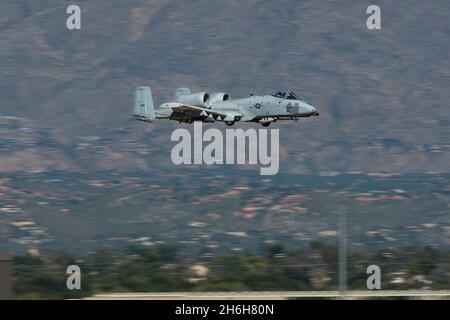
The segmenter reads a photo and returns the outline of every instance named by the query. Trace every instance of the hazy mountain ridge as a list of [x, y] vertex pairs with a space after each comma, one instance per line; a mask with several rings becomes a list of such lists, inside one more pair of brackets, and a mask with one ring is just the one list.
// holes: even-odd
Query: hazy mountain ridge
[[[281, 171], [307, 173], [319, 171], [408, 172], [448, 172], [450, 168], [448, 137], [450, 120], [448, 109], [450, 76], [448, 57], [450, 27], [447, 18], [450, 4], [438, 1], [381, 2], [383, 27], [382, 31], [368, 31], [365, 25], [367, 1], [348, 1], [344, 3], [301, 1], [282, 1], [275, 3], [263, 1], [192, 1], [139, 1], [79, 2], [82, 9], [82, 31], [69, 31], [64, 27], [68, 2], [44, 1], [34, 3], [6, 0], [0, 6], [1, 12], [8, 12], [0, 18], [0, 115], [24, 117], [30, 120], [33, 126], [57, 137], [48, 152], [39, 147], [34, 165], [21, 166], [20, 155], [1, 151], [0, 171], [53, 169], [55, 163], [68, 170], [95, 170], [112, 169], [123, 170], [156, 168], [165, 170], [170, 149], [170, 131], [180, 125], [162, 121], [146, 126], [130, 121], [131, 94], [135, 86], [145, 84], [152, 86], [157, 104], [172, 96], [175, 87], [184, 86], [211, 91], [226, 90], [234, 96], [269, 92], [282, 88], [291, 88], [320, 109], [321, 117], [297, 123], [277, 123], [274, 127], [281, 127]], [[93, 136], [104, 151], [98, 154], [75, 147], [79, 141]], [[125, 147], [130, 140], [147, 147], [154, 156]], [[22, 143], [11, 138], [9, 144]]]

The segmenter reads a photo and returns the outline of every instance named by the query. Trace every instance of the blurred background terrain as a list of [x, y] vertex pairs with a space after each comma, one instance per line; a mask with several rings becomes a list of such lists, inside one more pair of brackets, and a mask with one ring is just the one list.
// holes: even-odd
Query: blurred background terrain
[[[62, 250], [81, 255], [102, 248], [117, 248], [137, 245], [147, 247], [174, 244], [184, 253], [211, 256], [225, 252], [256, 251], [278, 243], [290, 248], [308, 247], [317, 240], [332, 244], [337, 241], [337, 210], [347, 210], [350, 248], [374, 252], [380, 248], [431, 247], [448, 250], [450, 243], [450, 111], [449, 25], [450, 3], [446, 1], [376, 1], [382, 8], [382, 30], [372, 32], [366, 28], [366, 9], [372, 1], [213, 1], [147, 0], [76, 1], [82, 10], [82, 31], [68, 31], [65, 26], [67, 1], [0, 1], [0, 251], [38, 255], [41, 250]], [[131, 120], [132, 93], [137, 85], [151, 85], [157, 105], [171, 98], [175, 88], [183, 86], [210, 92], [227, 91], [234, 97], [291, 89], [320, 110], [320, 117], [294, 123], [275, 123], [271, 127], [280, 129], [280, 174], [274, 177], [260, 177], [258, 167], [195, 166], [175, 167], [169, 160], [171, 148], [170, 135], [174, 128], [191, 126], [163, 120], [149, 125]], [[441, 265], [438, 277], [448, 279], [448, 274]], [[204, 125], [224, 129], [222, 123]], [[257, 124], [236, 124], [244, 129]], [[439, 260], [448, 264], [448, 253]]]

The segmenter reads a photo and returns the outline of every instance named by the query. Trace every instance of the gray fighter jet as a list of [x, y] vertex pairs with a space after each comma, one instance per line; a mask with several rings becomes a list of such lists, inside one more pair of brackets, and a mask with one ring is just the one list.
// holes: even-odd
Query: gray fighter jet
[[292, 91], [282, 92], [278, 92], [271, 95], [251, 95], [248, 97], [236, 99], [231, 99], [229, 94], [224, 92], [209, 94], [205, 92], [193, 93], [187, 88], [176, 88], [174, 101], [161, 104], [155, 111], [150, 87], [138, 87], [136, 90], [134, 106], [134, 115], [135, 119], [148, 122], [152, 122], [156, 119], [168, 119], [186, 123], [192, 123], [195, 121], [210, 122], [221, 121], [231, 127], [236, 121], [256, 122], [260, 123], [264, 126], [269, 126], [271, 122], [279, 120], [297, 120], [303, 117], [318, 116], [319, 113], [316, 108], [306, 103]]

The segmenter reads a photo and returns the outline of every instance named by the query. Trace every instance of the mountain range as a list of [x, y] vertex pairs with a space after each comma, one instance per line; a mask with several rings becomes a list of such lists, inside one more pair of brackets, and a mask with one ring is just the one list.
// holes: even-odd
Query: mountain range
[[[284, 0], [273, 2], [259, 0], [243, 1], [214, 1], [146, 0], [78, 1], [82, 19], [81, 30], [68, 30], [65, 25], [67, 1], [42, 0], [38, 2], [3, 0], [0, 5], [0, 120], [3, 124], [2, 146], [10, 145], [0, 153], [0, 172], [53, 170], [144, 170], [174, 168], [168, 158], [171, 149], [170, 134], [174, 128], [191, 126], [162, 120], [148, 126], [132, 121], [130, 115], [134, 88], [139, 85], [151, 85], [156, 104], [172, 99], [174, 88], [184, 86], [196, 91], [228, 91], [234, 98], [252, 93], [265, 94], [282, 89], [291, 89], [320, 110], [320, 117], [293, 123], [276, 123], [271, 127], [280, 128], [280, 172], [310, 174], [326, 171], [353, 171], [387, 173], [444, 173], [450, 170], [449, 111], [450, 69], [448, 65], [450, 26], [448, 18], [450, 3], [443, 1], [377, 1], [382, 11], [382, 30], [369, 30], [366, 26], [368, 1], [323, 2]], [[23, 144], [20, 137], [28, 134], [40, 141], [50, 138], [52, 145]], [[102, 153], [80, 147], [87, 140]], [[141, 153], [129, 145], [134, 143], [150, 151]], [[237, 124], [243, 128], [258, 126], [254, 124]], [[212, 124], [224, 130], [224, 124]]]

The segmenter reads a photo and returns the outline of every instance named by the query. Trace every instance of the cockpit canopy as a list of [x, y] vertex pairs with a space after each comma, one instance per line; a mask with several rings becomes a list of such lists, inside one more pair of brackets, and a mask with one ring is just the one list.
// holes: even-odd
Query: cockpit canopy
[[285, 99], [292, 100], [301, 100], [301, 98], [296, 95], [293, 91], [283, 92], [279, 91], [277, 92], [272, 94], [273, 97]]

